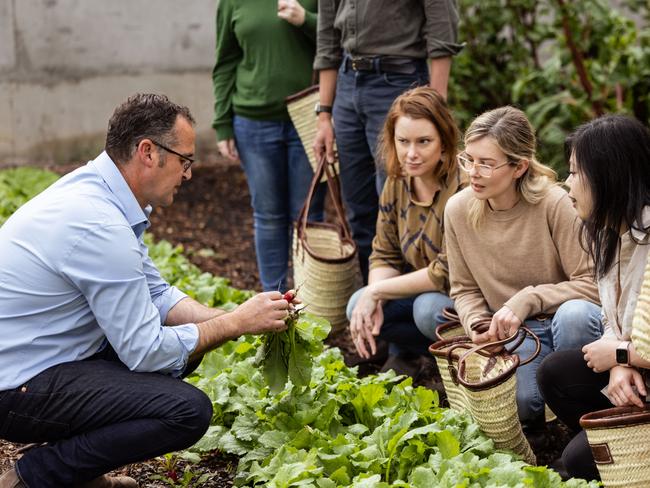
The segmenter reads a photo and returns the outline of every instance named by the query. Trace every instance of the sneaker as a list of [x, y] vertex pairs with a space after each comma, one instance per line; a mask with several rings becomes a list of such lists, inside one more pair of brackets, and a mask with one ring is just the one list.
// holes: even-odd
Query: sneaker
[[415, 379], [419, 373], [421, 364], [418, 357], [411, 355], [400, 354], [396, 355], [390, 355], [379, 372], [386, 372], [389, 370], [393, 370], [398, 375], [410, 376], [411, 378]]
[[15, 468], [11, 468], [11, 469], [5, 472], [0, 478], [0, 488], [25, 488], [25, 484], [22, 481], [18, 476]]

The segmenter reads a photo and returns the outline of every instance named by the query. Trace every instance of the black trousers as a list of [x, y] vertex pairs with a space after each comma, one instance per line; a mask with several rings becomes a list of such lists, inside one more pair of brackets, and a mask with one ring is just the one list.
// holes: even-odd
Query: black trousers
[[212, 415], [212, 403], [204, 393], [187, 383], [162, 374], [131, 372], [110, 349], [87, 360], [61, 364], [50, 368], [37, 375], [24, 385], [15, 389], [0, 392], [0, 438], [19, 443], [48, 442], [43, 446], [29, 450], [16, 464], [18, 474], [29, 488], [51, 487], [56, 488], [68, 487], [93, 479], [118, 467], [189, 447], [201, 438], [207, 429]]
[[585, 433], [579, 425], [579, 420], [582, 415], [594, 411], [613, 407], [612, 403], [600, 392], [609, 382], [609, 372], [597, 373], [587, 366], [581, 350], [565, 350], [551, 353], [544, 359], [539, 368], [537, 377], [539, 386], [545, 401], [557, 416], [563, 422], [576, 434], [563, 451], [562, 458], [569, 475], [589, 480], [594, 479], [600, 479]]

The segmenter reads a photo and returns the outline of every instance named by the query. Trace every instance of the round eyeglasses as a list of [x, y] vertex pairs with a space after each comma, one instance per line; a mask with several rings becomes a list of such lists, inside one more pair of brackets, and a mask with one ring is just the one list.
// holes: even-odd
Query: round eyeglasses
[[479, 175], [483, 177], [490, 178], [493, 174], [495, 170], [504, 166], [508, 165], [513, 164], [511, 161], [507, 161], [501, 164], [495, 166], [491, 166], [486, 164], [481, 164], [477, 163], [469, 158], [465, 153], [460, 153], [462, 154], [457, 155], [457, 161], [460, 168], [464, 171], [468, 173], [472, 171], [475, 167]]

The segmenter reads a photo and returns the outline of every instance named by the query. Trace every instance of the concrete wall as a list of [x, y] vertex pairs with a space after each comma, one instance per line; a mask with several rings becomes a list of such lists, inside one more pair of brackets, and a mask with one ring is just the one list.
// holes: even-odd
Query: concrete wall
[[216, 0], [0, 0], [0, 165], [36, 162], [42, 163], [79, 161], [93, 157], [102, 146], [107, 122], [115, 106], [136, 91], [164, 92], [174, 101], [189, 106], [197, 120], [197, 131], [204, 140], [213, 140], [210, 126], [213, 107], [211, 72], [214, 56]]

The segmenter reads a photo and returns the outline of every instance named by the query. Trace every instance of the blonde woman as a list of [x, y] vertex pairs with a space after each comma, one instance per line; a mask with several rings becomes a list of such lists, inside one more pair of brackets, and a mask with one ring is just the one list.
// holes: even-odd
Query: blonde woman
[[453, 305], [448, 296], [448, 278], [446, 262], [442, 254], [443, 240], [442, 219], [446, 203], [461, 187], [461, 175], [455, 161], [459, 132], [452, 115], [442, 97], [433, 88], [421, 87], [407, 91], [396, 99], [388, 113], [383, 132], [382, 152], [387, 166], [388, 178], [380, 198], [376, 235], [370, 260], [369, 285], [355, 292], [348, 305], [350, 331], [359, 355], [366, 358], [376, 351], [376, 335], [389, 342], [389, 357], [383, 369], [392, 369], [401, 374], [417, 375], [418, 368], [418, 355], [427, 354], [427, 348], [434, 338], [434, 328], [444, 307]]
[[[537, 368], [544, 357], [554, 350], [578, 348], [602, 336], [597, 289], [591, 273], [589, 257], [579, 244], [579, 221], [566, 192], [556, 184], [555, 172], [537, 161], [535, 153], [536, 142], [533, 128], [521, 110], [507, 106], [483, 113], [472, 122], [464, 137], [465, 149], [458, 157], [458, 164], [469, 176], [471, 186], [449, 200], [445, 213], [445, 225], [452, 298], [463, 325], [475, 344], [510, 337], [524, 324], [541, 338], [542, 349], [537, 359], [517, 370], [517, 398], [519, 415], [528, 434], [543, 428], [544, 403], [536, 383]], [[528, 338], [519, 350], [524, 357], [534, 350], [534, 342]], [[485, 332], [476, 328], [482, 319], [488, 319], [489, 327]]]

